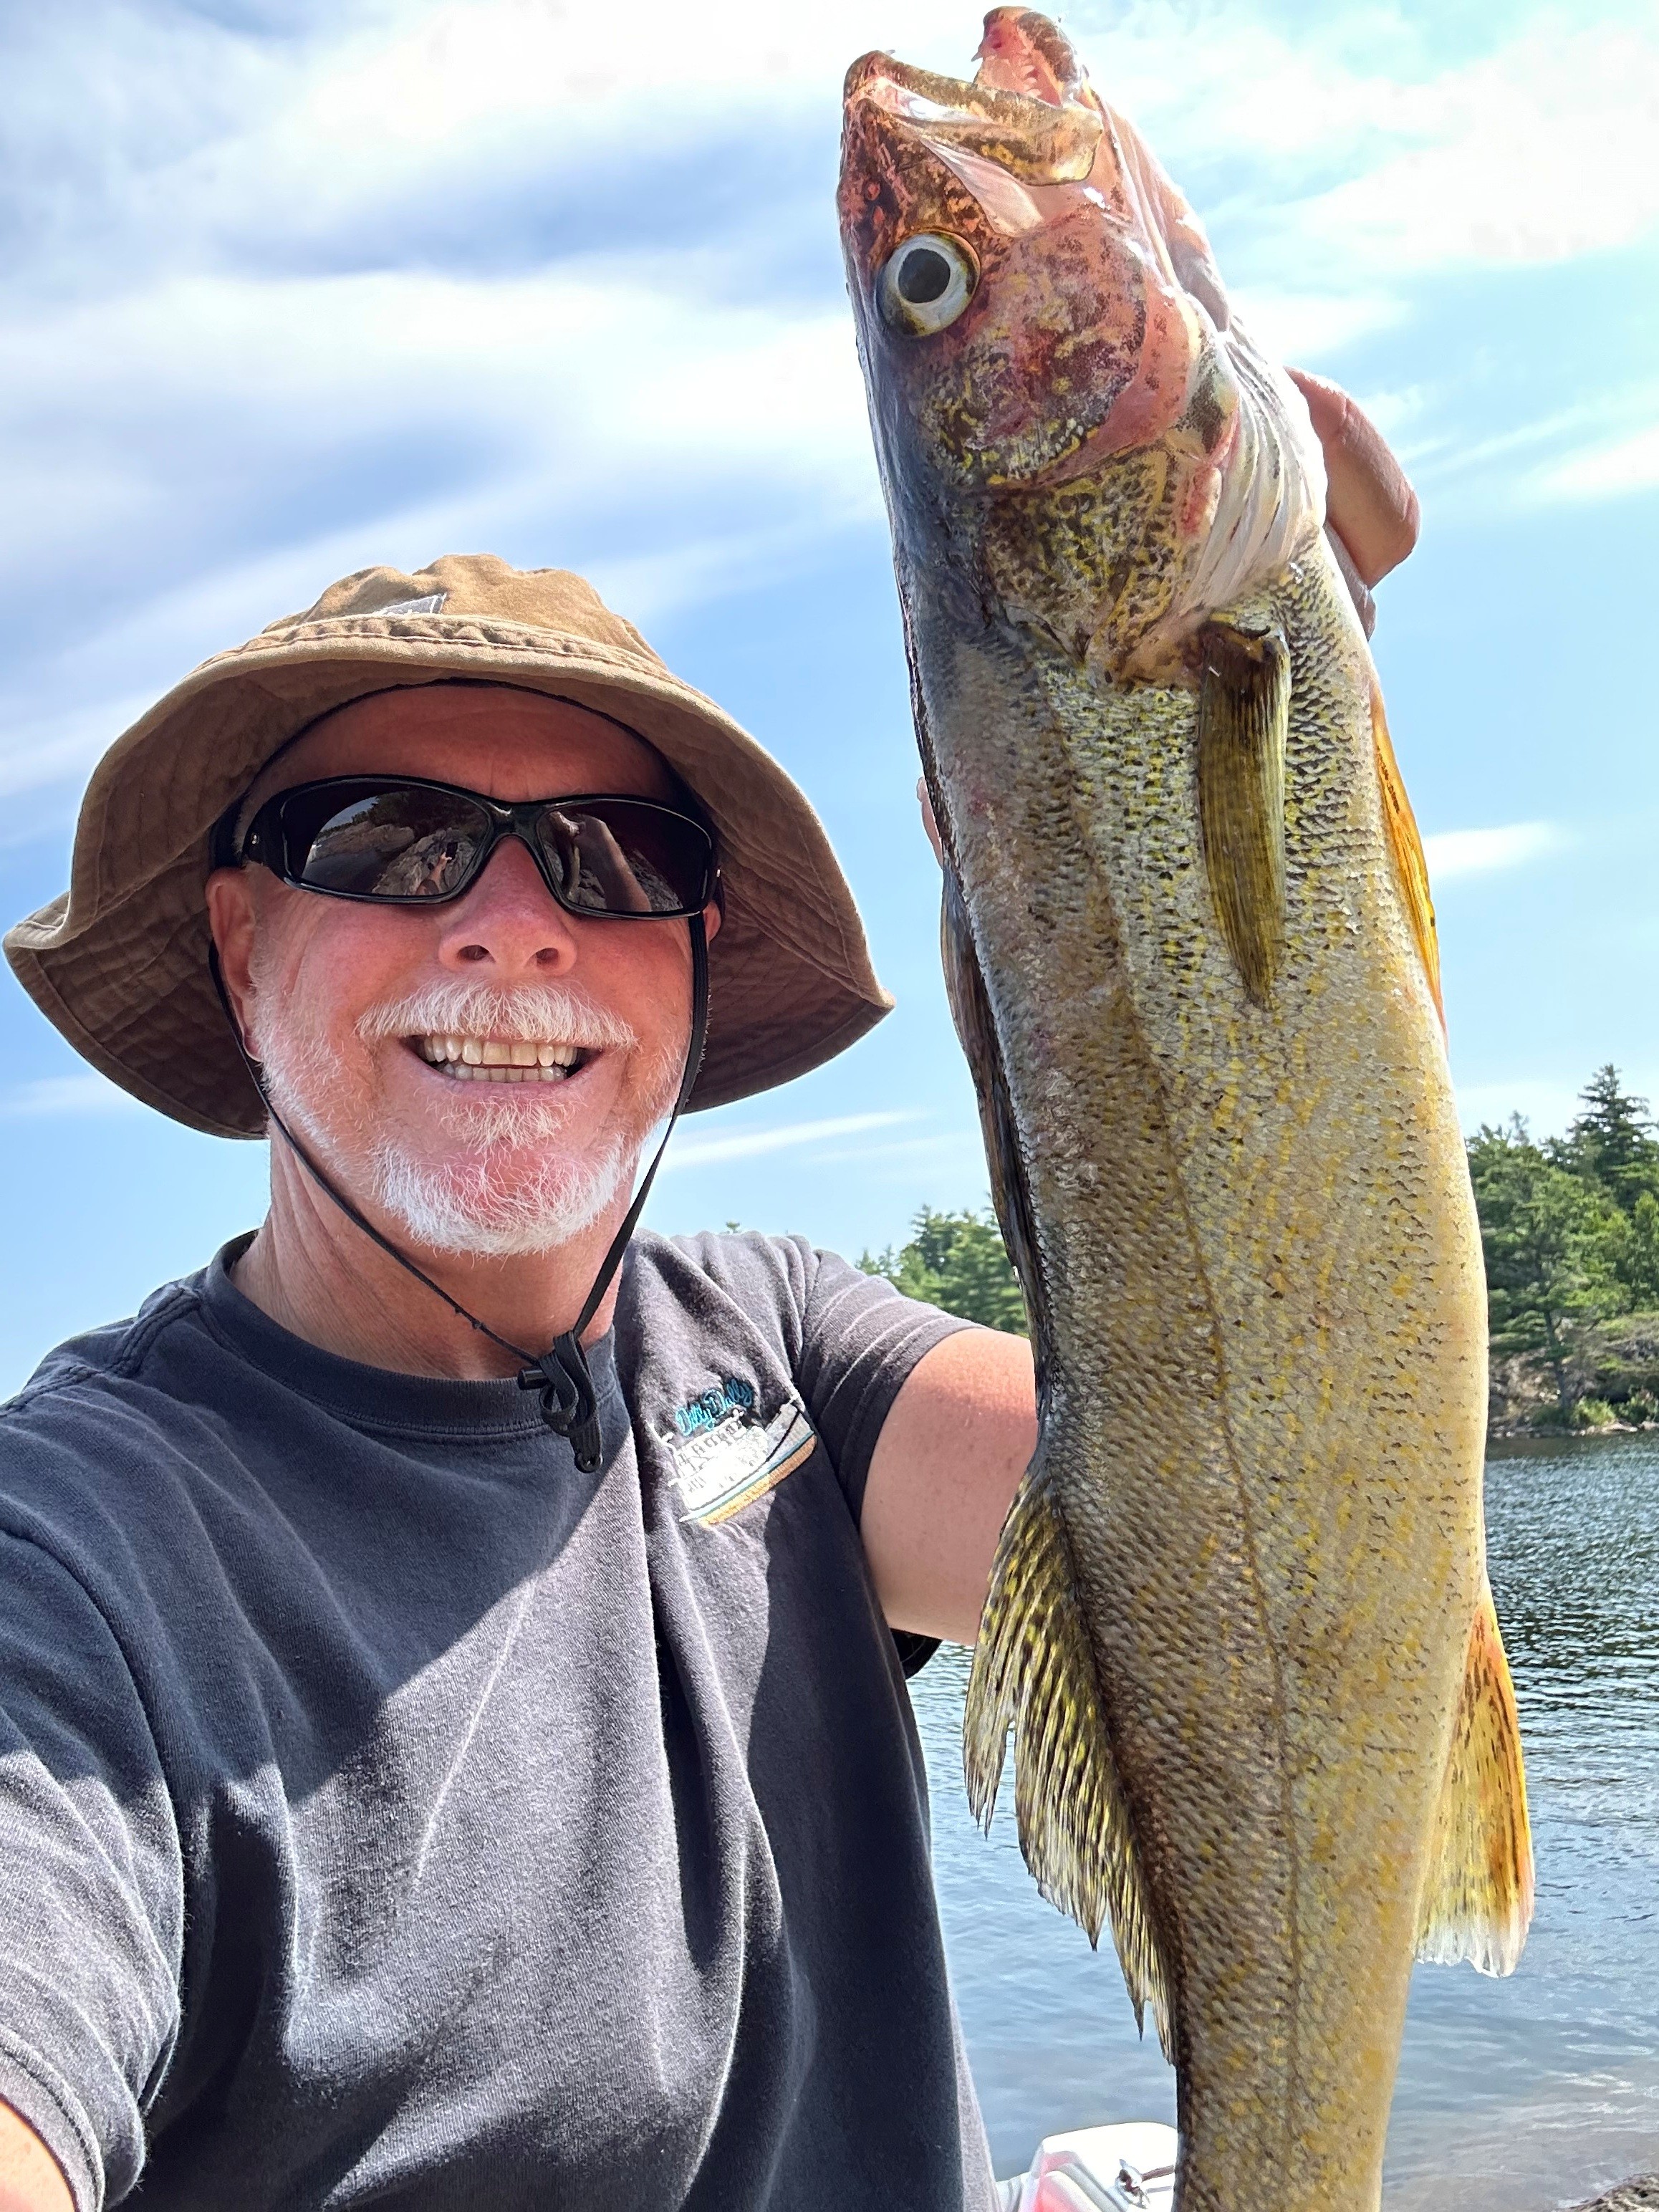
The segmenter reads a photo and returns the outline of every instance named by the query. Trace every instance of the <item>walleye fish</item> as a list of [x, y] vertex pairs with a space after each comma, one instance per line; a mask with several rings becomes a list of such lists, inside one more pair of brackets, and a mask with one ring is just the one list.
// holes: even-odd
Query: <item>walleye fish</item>
[[1395, 763], [1367, 641], [1323, 529], [1324, 474], [1303, 398], [1238, 326], [1198, 220], [1133, 131], [1091, 90], [1066, 38], [1042, 15], [994, 9], [969, 84], [868, 55], [848, 76], [840, 206], [851, 293], [893, 538], [921, 755], [946, 854], [945, 957], [956, 1019], [975, 1078], [998, 1212], [1030, 1308], [1039, 1375], [1041, 1438], [1004, 1530], [970, 1680], [965, 1752], [970, 1802], [988, 1820], [1012, 1727], [1018, 1832], [1038, 1884], [1094, 1936], [1109, 1922], [1138, 2015], [1149, 2008], [1177, 2073], [1182, 2211], [1359, 2212], [1375, 2204], [1413, 1955], [1511, 1970], [1531, 1915], [1532, 1870], [1514, 1698], [1486, 1574], [1481, 1510], [1486, 1334], [1480, 1245], [1443, 1043], [1433, 918], [1420, 843]]

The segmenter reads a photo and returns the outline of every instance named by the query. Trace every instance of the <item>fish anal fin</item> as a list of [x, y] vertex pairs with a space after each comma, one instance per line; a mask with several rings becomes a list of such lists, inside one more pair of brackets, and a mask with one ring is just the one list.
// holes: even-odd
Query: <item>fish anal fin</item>
[[1282, 960], [1285, 927], [1285, 761], [1291, 687], [1289, 652], [1279, 633], [1213, 621], [1201, 629], [1197, 766], [1197, 793], [1206, 869], [1218, 921], [1247, 994], [1256, 1004], [1265, 1004]]
[[1371, 705], [1374, 750], [1384, 826], [1403, 902], [1443, 1034], [1445, 1027], [1436, 920], [1423, 845], [1392, 745], [1380, 690], [1373, 684]]
[[1170, 2048], [1168, 1985], [1153, 1928], [1145, 1881], [1109, 1738], [1096, 1666], [1079, 1605], [1069, 1545], [1046, 1478], [1042, 1448], [1015, 1498], [1002, 1534], [970, 1675], [964, 1727], [964, 1760], [969, 1801], [976, 1818], [988, 1828], [999, 1790], [1011, 1727], [1014, 1733], [1016, 1814], [1023, 1855], [1043, 1895], [1079, 1923], [1094, 1943], [1109, 1923], [1139, 2025], [1150, 2008], [1166, 2055]]
[[1514, 1692], [1489, 1588], [1484, 1585], [1469, 1638], [1467, 1666], [1437, 1811], [1419, 1915], [1417, 1956], [1439, 1964], [1468, 1960], [1486, 1974], [1507, 1975], [1519, 1960], [1533, 1911], [1534, 1875], [1522, 1759]]

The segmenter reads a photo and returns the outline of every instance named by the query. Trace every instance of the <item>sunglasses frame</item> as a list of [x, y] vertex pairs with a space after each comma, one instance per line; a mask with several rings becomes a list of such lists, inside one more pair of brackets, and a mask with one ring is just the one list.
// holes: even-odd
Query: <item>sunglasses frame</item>
[[[504, 802], [465, 787], [416, 776], [343, 775], [311, 780], [273, 794], [257, 811], [239, 838], [232, 820], [227, 823], [225, 866], [263, 865], [289, 887], [320, 896], [376, 905], [428, 908], [453, 903], [476, 885], [501, 842], [515, 836], [530, 854], [550, 894], [562, 911], [585, 921], [664, 921], [690, 918], [720, 901], [722, 886], [715, 837], [709, 823], [684, 809], [627, 793], [566, 793], [522, 802]], [[445, 894], [386, 894], [339, 890], [307, 881], [292, 870], [282, 810], [288, 803], [311, 793], [350, 787], [362, 791], [409, 789], [436, 793], [482, 808], [493, 828], [466, 879]], [[696, 904], [647, 912], [598, 909], [572, 904], [553, 880], [548, 861], [533, 838], [534, 817], [550, 806], [576, 810], [602, 804], [620, 804], [667, 817], [696, 832], [708, 847], [703, 896]]]

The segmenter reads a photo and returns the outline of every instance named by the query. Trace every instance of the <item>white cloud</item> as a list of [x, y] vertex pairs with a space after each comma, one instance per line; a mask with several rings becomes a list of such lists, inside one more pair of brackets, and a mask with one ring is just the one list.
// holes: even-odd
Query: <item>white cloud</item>
[[138, 1101], [95, 1072], [36, 1079], [0, 1094], [0, 1119], [23, 1119], [143, 1111]]
[[1499, 827], [1441, 832], [1425, 837], [1424, 845], [1431, 884], [1437, 886], [1474, 875], [1490, 873], [1521, 866], [1562, 846], [1561, 833], [1549, 823], [1531, 822]]
[[825, 1143], [920, 1118], [915, 1111], [891, 1110], [825, 1118], [701, 1139], [677, 1139], [665, 1159], [662, 1172], [744, 1159], [807, 1145]]
[[[869, 0], [780, 13], [768, 0], [632, 5], [625, 18], [529, 0], [296, 0], [257, 34], [155, 0], [88, 0], [85, 10], [33, 11], [6, 58], [14, 157], [0, 175], [0, 216], [15, 246], [0, 355], [0, 468], [13, 488], [0, 573], [26, 642], [0, 685], [0, 788], [65, 781], [130, 718], [134, 699], [356, 566], [480, 547], [589, 567], [632, 612], [684, 606], [810, 560], [829, 531], [874, 522], [879, 501], [836, 260], [830, 200], [841, 71], [866, 46], [965, 71], [976, 32], [957, 0]], [[1192, 0], [1148, 0], [1109, 24], [1103, 0], [1081, 0], [1069, 19], [1086, 60], [1194, 192], [1215, 177], [1242, 307], [1271, 349], [1316, 364], [1408, 318], [1421, 272], [1601, 250], [1644, 234], [1659, 215], [1652, 142], [1656, 39], [1638, 18], [1506, 21], [1474, 58], [1439, 62], [1387, 7], [1282, 30], [1247, 7], [1198, 21]], [[1431, 472], [1486, 468], [1506, 434], [1534, 440], [1548, 496], [1601, 497], [1659, 474], [1647, 431], [1619, 444], [1601, 395], [1590, 392], [1559, 423], [1468, 442], [1411, 419]]]
[[1592, 20], [1571, 23], [1557, 19], [1525, 31], [1489, 54], [1420, 83], [1373, 82], [1367, 88], [1371, 128], [1398, 148], [1323, 195], [1308, 210], [1309, 229], [1375, 270], [1549, 262], [1633, 244], [1659, 223], [1659, 168], [1651, 155], [1659, 129], [1659, 46], [1651, 29]]
[[1583, 451], [1539, 472], [1531, 487], [1538, 497], [1563, 501], [1598, 500], [1646, 490], [1659, 485], [1659, 422], [1656, 422], [1615, 443]]

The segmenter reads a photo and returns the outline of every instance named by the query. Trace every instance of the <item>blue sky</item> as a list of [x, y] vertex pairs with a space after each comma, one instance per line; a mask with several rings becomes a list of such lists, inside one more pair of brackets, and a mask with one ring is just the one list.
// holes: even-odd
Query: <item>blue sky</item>
[[[8, 921], [60, 890], [78, 790], [96, 754], [179, 675], [361, 566], [477, 550], [587, 571], [674, 665], [753, 727], [809, 790], [842, 851], [899, 1011], [842, 1061], [766, 1099], [693, 1121], [678, 1137], [651, 1217], [670, 1230], [738, 1220], [857, 1250], [900, 1237], [917, 1205], [977, 1202], [985, 1175], [937, 974], [935, 877], [910, 798], [915, 772], [888, 554], [839, 267], [832, 208], [841, 73], [868, 46], [962, 71], [979, 35], [975, 9], [934, 0], [778, 9], [774, 0], [574, 9], [539, 0], [80, 0], [74, 10], [8, 10], [0, 33], [0, 459], [11, 521], [0, 551], [0, 909]], [[1382, 590], [1377, 650], [1399, 753], [1429, 842], [1442, 925], [1455, 1066], [1468, 1123], [1517, 1108], [1559, 1128], [1589, 1069], [1608, 1058], [1659, 1095], [1652, 633], [1659, 473], [1659, 33], [1651, 7], [1096, 0], [1064, 15], [1104, 92], [1136, 119], [1205, 217], [1241, 310], [1275, 351], [1346, 382], [1388, 428], [1423, 495], [1422, 549]], [[10, 1261], [0, 1286], [0, 1388], [73, 1328], [122, 1311], [259, 1215], [264, 1153], [176, 1130], [88, 1074], [6, 977], [0, 984], [0, 1116]]]

